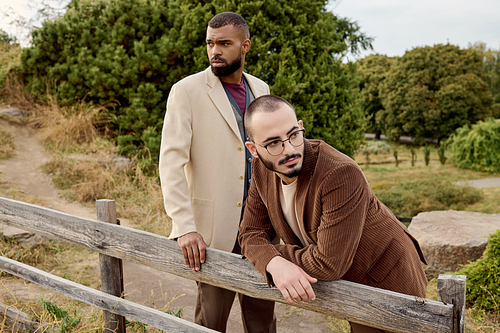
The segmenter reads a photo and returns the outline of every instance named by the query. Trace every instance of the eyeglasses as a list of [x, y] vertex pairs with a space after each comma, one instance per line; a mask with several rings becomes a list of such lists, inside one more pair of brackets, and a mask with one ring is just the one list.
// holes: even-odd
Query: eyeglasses
[[275, 140], [265, 145], [263, 145], [256, 143], [258, 145], [266, 149], [271, 156], [277, 156], [281, 154], [284, 150], [285, 142], [289, 141], [292, 146], [297, 147], [301, 146], [304, 142], [304, 135], [305, 129], [301, 129], [294, 132], [289, 135], [288, 139], [284, 140]]

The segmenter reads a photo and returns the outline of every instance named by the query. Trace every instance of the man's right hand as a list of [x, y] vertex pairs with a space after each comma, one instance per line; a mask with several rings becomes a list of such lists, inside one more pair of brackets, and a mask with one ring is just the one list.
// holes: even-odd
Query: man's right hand
[[288, 303], [293, 305], [296, 302], [304, 301], [307, 302], [315, 300], [315, 294], [312, 288], [311, 283], [317, 282], [317, 279], [310, 276], [300, 267], [280, 256], [274, 256], [269, 262], [266, 267], [266, 269], [271, 275], [276, 286], [281, 292], [283, 296]]
[[205, 250], [207, 245], [204, 241], [202, 236], [196, 232], [192, 232], [179, 237], [178, 237], [177, 241], [183, 253], [186, 265], [194, 271], [199, 271], [201, 268], [201, 264], [205, 262]]

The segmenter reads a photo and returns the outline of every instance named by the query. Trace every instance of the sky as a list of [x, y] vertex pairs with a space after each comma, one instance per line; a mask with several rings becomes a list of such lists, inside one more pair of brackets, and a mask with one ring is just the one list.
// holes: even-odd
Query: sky
[[374, 51], [364, 52], [363, 57], [373, 52], [390, 56], [402, 56], [406, 51], [416, 47], [450, 43], [465, 48], [476, 42], [484, 42], [488, 48], [500, 50], [500, 0], [403, 0], [338, 0], [330, 2], [328, 8], [340, 17], [346, 17], [358, 23], [364, 33], [375, 38], [373, 43]]
[[[362, 0], [331, 0], [327, 8], [340, 17], [346, 17], [358, 23], [365, 34], [374, 38], [373, 51], [363, 52], [359, 57], [363, 57], [371, 53], [377, 53], [392, 56], [402, 56], [406, 51], [419, 46], [450, 43], [464, 48], [468, 47], [469, 43], [484, 42], [488, 48], [500, 49], [500, 0]], [[54, 8], [70, 1], [64, 0], [0, 0], [0, 28], [22, 39], [22, 30], [16, 29], [8, 24], [14, 16], [9, 6], [19, 15], [28, 19], [35, 15], [36, 10], [29, 10], [27, 3], [41, 7], [42, 1], [49, 2]], [[5, 13], [11, 15], [6, 18]]]

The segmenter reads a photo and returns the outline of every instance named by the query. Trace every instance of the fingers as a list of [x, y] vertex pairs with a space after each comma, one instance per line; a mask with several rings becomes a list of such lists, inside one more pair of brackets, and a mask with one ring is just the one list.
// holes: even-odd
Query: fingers
[[206, 244], [200, 234], [193, 232], [194, 233], [189, 233], [178, 238], [178, 243], [183, 253], [184, 258], [186, 265], [194, 271], [199, 271], [201, 268], [201, 264], [205, 262], [205, 254]]

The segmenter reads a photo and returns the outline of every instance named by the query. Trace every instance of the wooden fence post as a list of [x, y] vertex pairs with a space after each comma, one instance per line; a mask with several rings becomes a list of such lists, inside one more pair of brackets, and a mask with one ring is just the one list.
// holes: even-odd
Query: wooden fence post
[[452, 333], [464, 333], [464, 324], [466, 292], [466, 275], [460, 275], [440, 274], [438, 278], [438, 283], [437, 287], [438, 295], [438, 300], [448, 304], [453, 304], [453, 313], [454, 317], [453, 324]]
[[[114, 296], [121, 297], [123, 296], [123, 277], [122, 260], [102, 254], [99, 254], [101, 281], [101, 291], [105, 292]], [[97, 215], [97, 220], [114, 224], [120, 224], [116, 217], [116, 206], [114, 200], [102, 199], [96, 201]], [[125, 333], [125, 317], [106, 311], [104, 311], [104, 319], [105, 323], [104, 330], [105, 333]]]

